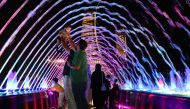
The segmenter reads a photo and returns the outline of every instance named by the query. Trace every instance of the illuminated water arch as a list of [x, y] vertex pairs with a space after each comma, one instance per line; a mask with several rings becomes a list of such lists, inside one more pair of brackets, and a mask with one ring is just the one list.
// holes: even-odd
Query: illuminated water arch
[[[155, 47], [157, 51], [164, 60], [168, 65], [171, 68], [175, 70], [175, 68], [171, 63], [173, 62], [169, 59], [171, 58], [167, 55], [167, 52], [162, 46], [157, 43], [158, 42], [154, 40], [154, 38], [153, 38], [151, 39], [149, 40], [151, 40], [150, 45], [151, 46]], [[147, 49], [146, 51], [146, 46], [144, 46], [144, 44], [139, 40], [138, 39], [138, 34], [135, 33], [138, 33], [137, 29], [132, 30], [124, 30], [127, 35], [128, 33], [128, 38], [132, 40], [129, 41], [133, 42], [134, 35], [138, 41], [134, 42], [134, 46], [140, 50], [143, 55], [144, 55], [144, 51], [149, 55], [149, 53]], [[131, 54], [131, 57], [129, 57], [131, 60], [131, 64], [135, 66], [132, 66], [135, 68], [133, 68], [134, 70], [133, 71], [139, 70], [139, 68], [138, 67], [134, 67], [136, 66], [134, 62], [139, 59], [133, 54], [133, 50], [130, 50], [130, 48], [125, 48], [128, 54]], [[142, 60], [150, 65], [150, 66], [152, 70], [156, 64], [155, 65], [153, 60], [152, 62], [151, 55], [147, 57], [150, 59], [148, 61], [147, 58], [143, 56], [143, 59]], [[176, 46], [173, 47], [175, 48], [179, 48], [176, 50], [180, 51], [181, 55], [182, 55], [181, 62], [182, 60], [187, 69], [188, 68], [188, 64], [187, 66], [185, 62], [184, 63], [185, 57], [184, 55], [183, 57], [183, 53], [180, 50], [180, 47]], [[146, 29], [139, 27], [138, 29], [145, 30], [146, 30]], [[138, 62], [137, 65], [141, 66], [140, 63], [142, 62]], [[160, 23], [156, 20], [155, 18], [155, 23], [156, 21], [159, 25]], [[142, 4], [144, 4], [138, 1], [137, 3]], [[151, 36], [149, 33], [147, 36]], [[172, 42], [171, 45], [174, 45]], [[150, 16], [152, 16], [151, 13]], [[132, 15], [131, 17], [133, 18]], [[136, 20], [135, 18], [134, 21]], [[151, 61], [152, 63], [150, 64]], [[131, 35], [132, 33], [133, 35]], [[128, 62], [130, 62], [129, 60]], [[152, 66], [153, 64], [154, 66]], [[166, 35], [167, 37], [167, 34]]]
[[13, 67], [12, 66], [12, 68], [13, 68]]

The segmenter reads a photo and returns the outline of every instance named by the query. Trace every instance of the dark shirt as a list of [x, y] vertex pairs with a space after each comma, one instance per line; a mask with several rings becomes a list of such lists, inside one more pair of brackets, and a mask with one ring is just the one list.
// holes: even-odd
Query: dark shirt
[[108, 91], [110, 90], [111, 85], [109, 80], [105, 79], [105, 84], [107, 92]]
[[110, 99], [112, 100], [116, 99], [114, 98], [117, 97], [119, 92], [119, 87], [117, 83], [115, 83], [114, 82], [113, 87], [111, 90]]
[[68, 75], [69, 77], [70, 73], [70, 68], [67, 64], [67, 62], [70, 62], [71, 63], [74, 56], [74, 51], [72, 50], [70, 50], [70, 52], [66, 62], [65, 61], [65, 65], [63, 71], [63, 76]]
[[114, 82], [112, 90], [117, 91], [119, 90], [119, 86], [116, 82], [115, 84]]
[[[101, 87], [102, 83], [105, 83], [105, 75], [104, 72], [100, 71], [95, 71], [92, 73], [91, 80], [91, 87], [92, 91], [101, 91]], [[104, 82], [102, 82], [102, 74], [103, 76], [103, 80]]]

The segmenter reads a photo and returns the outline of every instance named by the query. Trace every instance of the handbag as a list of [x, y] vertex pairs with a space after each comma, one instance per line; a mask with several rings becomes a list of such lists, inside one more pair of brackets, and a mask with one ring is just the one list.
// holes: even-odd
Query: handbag
[[103, 84], [103, 71], [102, 74], [102, 82], [101, 87], [101, 91], [106, 91], [106, 86], [104, 82]]

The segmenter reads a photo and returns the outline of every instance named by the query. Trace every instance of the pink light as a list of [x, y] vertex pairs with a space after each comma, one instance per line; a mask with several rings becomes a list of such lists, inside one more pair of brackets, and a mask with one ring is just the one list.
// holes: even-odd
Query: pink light
[[152, 1], [151, 3], [156, 11], [162, 16], [164, 16], [169, 24], [173, 27], [175, 27], [175, 25], [173, 21], [166, 12], [161, 11], [161, 10], [157, 5], [156, 3]]
[[160, 79], [158, 80], [159, 86], [158, 84], [159, 88], [163, 89], [164, 87], [164, 83], [162, 79]]
[[151, 97], [156, 96], [153, 94], [148, 95]]
[[0, 4], [0, 10], [1, 8], [7, 1], [8, 0], [6, 0], [2, 0]]
[[121, 104], [119, 104], [117, 105], [118, 109], [135, 109], [132, 107]]
[[2, 52], [1, 50], [0, 52], [0, 57], [1, 57], [3, 53]]
[[[30, 18], [28, 17], [26, 17], [16, 30], [14, 32], [6, 42], [2, 48], [0, 52], [2, 53], [0, 55], [4, 53], [4, 52], [7, 48], [9, 46], [12, 44], [17, 34], [21, 29], [27, 22]], [[2, 84], [4, 84], [4, 83], [7, 78], [7, 75], [3, 82]], [[2, 87], [2, 86], [1, 85], [1, 87]]]
[[[26, 0], [15, 12], [9, 19], [6, 23], [2, 28], [0, 31], [0, 36], [6, 28], [16, 15], [20, 12], [23, 7], [27, 4], [28, 0]], [[1, 9], [1, 5], [0, 3], [0, 7]], [[3, 2], [2, 0], [1, 4]], [[6, 2], [6, 1], [5, 0], [5, 2]]]
[[182, 20], [184, 20], [185, 23], [189, 26], [190, 26], [190, 21], [187, 17], [182, 15], [182, 14], [178, 8], [177, 6], [173, 7], [175, 8], [175, 10]]

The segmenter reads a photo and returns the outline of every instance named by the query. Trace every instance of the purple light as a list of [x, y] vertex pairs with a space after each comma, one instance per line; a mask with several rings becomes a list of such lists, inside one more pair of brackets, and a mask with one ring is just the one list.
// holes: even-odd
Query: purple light
[[132, 107], [121, 104], [117, 104], [119, 105], [116, 105], [118, 109], [135, 109], [133, 108]]

